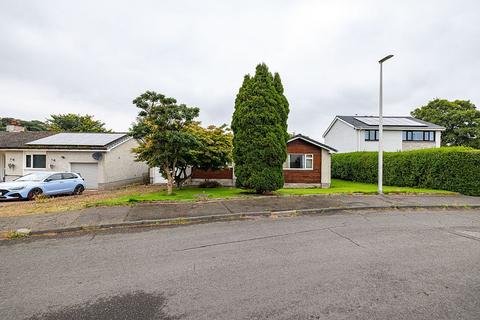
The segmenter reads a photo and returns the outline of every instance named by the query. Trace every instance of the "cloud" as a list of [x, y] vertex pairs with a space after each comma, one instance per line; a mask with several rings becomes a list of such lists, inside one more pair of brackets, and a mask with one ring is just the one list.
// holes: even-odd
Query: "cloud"
[[245, 74], [254, 72], [256, 63], [266, 62], [272, 71], [280, 71], [291, 110], [289, 124], [290, 130], [307, 134], [318, 140], [335, 114], [376, 114], [378, 101], [378, 59], [391, 52], [396, 56], [385, 65], [385, 109], [387, 114], [406, 115], [414, 108], [436, 97], [469, 99], [480, 104], [478, 52], [480, 48], [480, 25], [475, 22], [480, 5], [472, 1], [416, 1], [251, 1], [84, 1], [76, 3], [62, 1], [22, 2], [1, 2], [0, 7], [0, 86], [0, 115], [30, 119], [44, 119], [52, 113], [68, 112], [91, 113], [115, 130], [126, 131], [137, 113], [131, 101], [146, 89], [155, 90], [176, 98], [181, 102], [201, 108], [201, 119], [204, 124], [230, 123], [236, 94]]

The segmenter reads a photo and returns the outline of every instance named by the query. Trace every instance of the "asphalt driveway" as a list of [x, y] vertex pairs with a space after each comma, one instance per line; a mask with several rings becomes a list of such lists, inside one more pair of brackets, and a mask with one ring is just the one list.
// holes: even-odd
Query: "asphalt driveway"
[[287, 319], [477, 319], [480, 312], [480, 210], [453, 211], [438, 210], [434, 211], [405, 211], [350, 213], [328, 216], [307, 216], [284, 218], [258, 218], [252, 221], [233, 221], [136, 232], [87, 234], [82, 236], [0, 242], [0, 319], [7, 319]]

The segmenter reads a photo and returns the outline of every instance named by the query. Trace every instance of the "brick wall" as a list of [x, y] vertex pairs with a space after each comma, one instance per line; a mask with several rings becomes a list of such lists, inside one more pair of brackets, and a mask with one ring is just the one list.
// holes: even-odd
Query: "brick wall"
[[313, 154], [313, 170], [307, 170], [284, 169], [283, 174], [284, 172], [285, 183], [314, 183], [321, 184], [321, 148], [318, 147], [299, 139], [290, 142], [287, 146], [287, 153], [309, 154]]
[[219, 170], [204, 170], [196, 168], [192, 168], [192, 179], [208, 179], [212, 180], [219, 179], [232, 179], [233, 177], [233, 170], [232, 168], [228, 168]]

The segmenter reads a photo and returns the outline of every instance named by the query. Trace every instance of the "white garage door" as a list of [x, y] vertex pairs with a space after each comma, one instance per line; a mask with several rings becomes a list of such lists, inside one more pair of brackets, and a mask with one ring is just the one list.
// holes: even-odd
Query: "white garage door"
[[97, 189], [98, 187], [98, 164], [94, 163], [71, 163], [71, 171], [77, 173], [78, 173], [84, 178], [86, 185], [87, 189]]

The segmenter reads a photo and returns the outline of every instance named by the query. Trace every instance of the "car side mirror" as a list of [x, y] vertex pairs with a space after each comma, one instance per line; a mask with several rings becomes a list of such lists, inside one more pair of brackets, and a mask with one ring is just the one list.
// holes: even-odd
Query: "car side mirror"
[[50, 182], [53, 180], [49, 178], [48, 178], [44, 180], [46, 181], [44, 182]]

